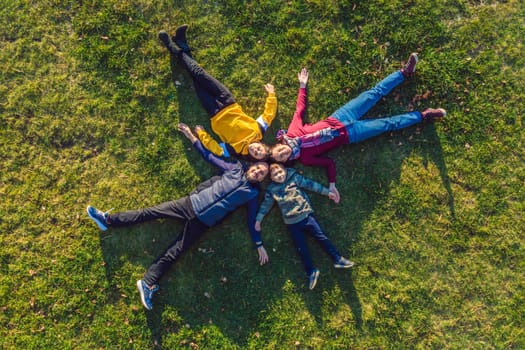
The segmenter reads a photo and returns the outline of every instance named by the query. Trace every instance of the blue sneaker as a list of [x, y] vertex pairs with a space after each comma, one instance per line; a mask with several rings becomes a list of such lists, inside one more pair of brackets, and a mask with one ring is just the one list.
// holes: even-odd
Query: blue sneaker
[[148, 287], [144, 281], [142, 280], [138, 280], [136, 284], [140, 294], [141, 301], [144, 306], [147, 310], [151, 310], [153, 307], [152, 301], [153, 293], [157, 291], [159, 289], [158, 285], [154, 285], [152, 288]]
[[110, 210], [106, 212], [103, 212], [91, 206], [87, 206], [87, 211], [88, 215], [98, 226], [102, 231], [106, 231], [108, 227], [107, 218], [109, 214], [108, 214]]
[[338, 261], [334, 263], [334, 267], [337, 268], [349, 268], [355, 265], [354, 264], [352, 261], [351, 261], [343, 257], [340, 257]]
[[314, 269], [308, 278], [309, 278], [309, 288], [311, 291], [315, 287], [320, 274], [320, 272], [318, 269]]

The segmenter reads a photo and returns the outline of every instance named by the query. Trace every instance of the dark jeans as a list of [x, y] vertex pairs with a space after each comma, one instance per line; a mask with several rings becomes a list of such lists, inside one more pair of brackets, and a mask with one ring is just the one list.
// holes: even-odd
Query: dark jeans
[[191, 57], [184, 53], [180, 56], [180, 60], [193, 79], [195, 90], [200, 102], [210, 118], [226, 107], [236, 102], [231, 92], [221, 83], [216, 79], [210, 75]]
[[121, 227], [161, 218], [178, 219], [184, 221], [184, 227], [182, 231], [164, 252], [156, 260], [148, 269], [143, 279], [145, 283], [149, 286], [157, 284], [162, 275], [166, 272], [182, 253], [188, 249], [193, 243], [197, 241], [208, 228], [204, 223], [197, 219], [188, 196], [177, 200], [167, 202], [148, 208], [123, 212], [109, 215], [110, 227]]
[[339, 261], [340, 255], [335, 247], [322, 230], [317, 221], [311, 214], [306, 219], [294, 224], [287, 225], [288, 229], [290, 232], [297, 251], [305, 268], [307, 275], [310, 275], [315, 268], [312, 262], [306, 243], [304, 232], [308, 232], [320, 243], [322, 247], [332, 258], [334, 262]]

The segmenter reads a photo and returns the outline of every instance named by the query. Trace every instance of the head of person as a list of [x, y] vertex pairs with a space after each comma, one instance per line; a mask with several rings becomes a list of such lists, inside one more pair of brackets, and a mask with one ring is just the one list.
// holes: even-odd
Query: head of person
[[268, 146], [260, 142], [253, 142], [248, 145], [248, 152], [250, 157], [255, 161], [262, 161], [266, 160], [269, 156], [270, 152], [270, 150]]
[[271, 159], [275, 161], [275, 162], [284, 163], [288, 161], [289, 160], [292, 153], [292, 148], [286, 144], [282, 144], [281, 143], [274, 145], [270, 150], [270, 155]]
[[259, 183], [263, 181], [266, 177], [269, 171], [269, 167], [267, 163], [265, 162], [257, 162], [249, 166], [249, 167], [246, 171], [246, 177], [249, 182], [254, 183]]
[[287, 170], [283, 164], [277, 163], [272, 163], [270, 166], [270, 177], [273, 182], [278, 183], [283, 183], [286, 179], [287, 174]]

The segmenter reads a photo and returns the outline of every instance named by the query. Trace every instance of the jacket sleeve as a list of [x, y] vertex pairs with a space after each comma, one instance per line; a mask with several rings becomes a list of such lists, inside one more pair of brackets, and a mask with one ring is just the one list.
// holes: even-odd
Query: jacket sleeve
[[214, 154], [220, 156], [224, 156], [224, 150], [216, 140], [211, 137], [207, 132], [201, 129], [197, 132], [197, 136], [204, 146], [206, 148]]
[[266, 125], [265, 129], [270, 126], [276, 115], [277, 109], [277, 99], [275, 93], [269, 93], [265, 103], [265, 106], [264, 111], [262, 116], [261, 116]]
[[301, 163], [307, 166], [312, 166], [325, 168], [329, 184], [330, 183], [336, 183], [336, 165], [334, 160], [328, 157], [324, 156], [306, 156], [305, 152], [303, 152], [300, 159]]
[[270, 191], [267, 190], [265, 194], [264, 199], [260, 206], [256, 217], [256, 221], [262, 222], [265, 216], [270, 210], [273, 205], [274, 201], [274, 199]]
[[319, 183], [303, 176], [297, 173], [294, 174], [298, 186], [300, 187], [322, 195], [328, 196], [329, 192], [330, 192], [328, 188], [325, 187]]
[[236, 161], [234, 162], [230, 162], [221, 157], [218, 156], [212, 153], [206, 148], [203, 145], [198, 139], [193, 145], [205, 160], [211, 164], [217, 167], [223, 171], [230, 170], [236, 167], [241, 166], [240, 162]]
[[305, 114], [306, 110], [307, 102], [307, 92], [306, 88], [300, 88], [298, 92], [295, 111], [291, 121], [288, 127], [288, 132], [290, 135], [297, 136], [296, 132], [303, 127], [303, 118]]
[[263, 241], [262, 240], [260, 231], [255, 230], [255, 225], [257, 209], [258, 198], [254, 196], [254, 198], [250, 200], [247, 204], [247, 219], [248, 229], [252, 240], [256, 248], [257, 248], [263, 245]]

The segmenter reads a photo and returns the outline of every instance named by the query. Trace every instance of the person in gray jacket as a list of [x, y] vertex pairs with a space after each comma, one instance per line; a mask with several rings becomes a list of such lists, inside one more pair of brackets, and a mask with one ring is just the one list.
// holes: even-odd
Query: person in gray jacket
[[284, 221], [292, 237], [294, 244], [306, 271], [309, 289], [313, 289], [317, 282], [320, 272], [313, 264], [307, 247], [304, 232], [310, 232], [332, 258], [335, 268], [350, 268], [355, 264], [342, 256], [323, 231], [313, 215], [313, 210], [309, 198], [302, 188], [327, 196], [335, 202], [339, 203], [339, 196], [333, 191], [310, 179], [304, 177], [291, 168], [286, 168], [281, 164], [275, 163], [270, 165], [270, 175], [272, 182], [267, 188], [264, 199], [259, 208], [256, 218], [255, 229], [260, 232], [262, 219], [269, 212], [275, 201], [277, 202]]
[[181, 255], [185, 251], [202, 236], [207, 229], [216, 225], [226, 216], [241, 206], [246, 205], [248, 209], [248, 226], [251, 238], [258, 252], [260, 265], [268, 263], [268, 256], [263, 244], [259, 230], [254, 230], [255, 216], [257, 209], [259, 189], [259, 182], [263, 181], [268, 172], [268, 165], [264, 162], [259, 162], [247, 167], [239, 161], [230, 162], [213, 154], [203, 146], [187, 125], [180, 123], [178, 128], [192, 143], [206, 161], [219, 168], [223, 173], [219, 176], [215, 176], [198, 185], [196, 189], [187, 196], [148, 208], [128, 211], [112, 214], [108, 212], [103, 212], [91, 206], [86, 207], [88, 215], [104, 232], [109, 227], [122, 227], [160, 218], [179, 219], [184, 221], [184, 227], [182, 231], [166, 250], [148, 269], [142, 279], [137, 281], [137, 286], [143, 306], [149, 310], [153, 307], [152, 301], [153, 293], [159, 289], [158, 282], [161, 277]]

